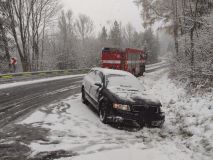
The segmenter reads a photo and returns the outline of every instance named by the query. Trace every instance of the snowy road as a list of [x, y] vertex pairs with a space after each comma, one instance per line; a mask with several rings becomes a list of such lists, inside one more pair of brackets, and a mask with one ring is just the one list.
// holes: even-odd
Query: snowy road
[[83, 76], [63, 76], [65, 77], [51, 78], [42, 80], [38, 80], [26, 82], [20, 82], [0, 85], [0, 126], [3, 126], [7, 124], [13, 120], [27, 113], [36, 109], [41, 106], [43, 106], [68, 97], [72, 95], [80, 92], [80, 88], [82, 79]]
[[[125, 126], [115, 127], [111, 125], [105, 125], [100, 122], [96, 113], [92, 108], [81, 103], [80, 95], [77, 91], [70, 97], [47, 106], [41, 108], [27, 117], [14, 124], [9, 125], [0, 132], [0, 136], [3, 137], [0, 142], [0, 149], [4, 148], [0, 152], [0, 157], [19, 157], [19, 159], [36, 159], [83, 160], [139, 160], [143, 159], [156, 160], [212, 160], [213, 156], [213, 105], [212, 103], [213, 95], [209, 93], [205, 95], [191, 98], [185, 93], [184, 89], [173, 83], [168, 78], [167, 70], [160, 70], [152, 73], [145, 74], [145, 77], [140, 79], [146, 89], [160, 99], [163, 104], [163, 109], [166, 113], [166, 121], [162, 129], [152, 128], [144, 128], [140, 130], [137, 128]], [[8, 148], [17, 152], [4, 152]]]
[[[12, 121], [40, 107], [48, 104], [58, 100], [66, 98], [76, 93], [80, 92], [80, 88], [82, 79], [84, 75], [73, 75], [53, 77], [41, 79], [24, 81], [19, 81], [11, 83], [0, 84], [0, 127], [4, 126], [8, 124]], [[151, 65], [147, 65], [147, 72], [158, 70], [160, 68], [165, 67], [168, 65], [165, 61]]]

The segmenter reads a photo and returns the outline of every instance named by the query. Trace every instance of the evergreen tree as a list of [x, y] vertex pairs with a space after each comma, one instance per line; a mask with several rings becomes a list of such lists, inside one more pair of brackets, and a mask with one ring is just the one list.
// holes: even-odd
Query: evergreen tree
[[120, 48], [121, 46], [122, 41], [121, 36], [122, 38], [121, 28], [118, 22], [116, 21], [115, 21], [113, 26], [110, 31], [110, 41], [112, 46], [115, 47]]
[[150, 63], [152, 63], [157, 62], [158, 58], [158, 56], [160, 53], [160, 47], [158, 39], [153, 33], [152, 29], [150, 28], [148, 29], [144, 32], [144, 36], [143, 41], [144, 46], [146, 46], [147, 56], [148, 59], [146, 60]]
[[99, 38], [102, 44], [106, 44], [108, 38], [107, 31], [105, 27], [105, 25], [102, 29], [102, 31]]

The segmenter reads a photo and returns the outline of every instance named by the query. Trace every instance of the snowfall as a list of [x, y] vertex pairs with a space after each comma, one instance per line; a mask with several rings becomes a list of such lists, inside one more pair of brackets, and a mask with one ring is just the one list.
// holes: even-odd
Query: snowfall
[[145, 74], [144, 77], [139, 78], [141, 84], [145, 87], [146, 91], [159, 99], [163, 105], [162, 108], [166, 116], [166, 120], [162, 128], [149, 128], [145, 127], [141, 129], [132, 127], [131, 129], [121, 128], [110, 125], [106, 125], [100, 122], [97, 114], [89, 107], [85, 105], [81, 102], [81, 97], [80, 93], [54, 104], [48, 106], [44, 106], [21, 121], [16, 123], [30, 125], [49, 129], [48, 141], [34, 141], [28, 146], [32, 149], [31, 157], [42, 152], [62, 150], [73, 152], [76, 156], [56, 159], [59, 160], [140, 160], [144, 159], [151, 160], [213, 160], [213, 96], [212, 91], [201, 96], [189, 96], [183, 88], [178, 84], [172, 82], [168, 77], [168, 71], [164, 69], [154, 72]]

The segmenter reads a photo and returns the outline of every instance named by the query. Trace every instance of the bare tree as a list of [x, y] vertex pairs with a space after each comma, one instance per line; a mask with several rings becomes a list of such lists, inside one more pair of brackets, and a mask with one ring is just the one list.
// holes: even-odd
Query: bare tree
[[165, 28], [167, 28], [168, 32], [172, 34], [174, 38], [176, 51], [176, 55], [178, 55], [179, 51], [178, 38], [178, 0], [135, 0], [136, 4], [142, 7], [142, 16], [144, 23], [144, 28], [149, 27], [156, 23], [156, 22], [163, 21], [165, 24]]
[[77, 20], [76, 21], [76, 29], [77, 33], [81, 39], [84, 45], [84, 43], [86, 38], [89, 38], [87, 37], [91, 36], [92, 33], [94, 29], [94, 25], [92, 20], [90, 19], [91, 18], [83, 14], [80, 14]]
[[12, 0], [11, 1], [7, 1], [8, 3], [8, 11], [11, 23], [11, 27], [12, 33], [16, 43], [19, 54], [21, 59], [23, 70], [26, 71], [30, 70], [30, 59], [27, 47], [28, 46], [27, 41], [29, 24], [30, 20], [30, 16], [32, 9], [33, 1], [25, 1], [27, 2]]
[[9, 68], [8, 68], [10, 71], [10, 64], [9, 66], [10, 60], [9, 46], [8, 42], [7, 33], [8, 25], [7, 20], [8, 22], [8, 17], [5, 12], [7, 5], [5, 1], [0, 1], [0, 28], [1, 38], [3, 42], [4, 46], [5, 54], [6, 60]]
[[34, 4], [32, 8], [31, 21], [29, 31], [31, 30], [32, 32], [31, 38], [32, 54], [33, 59], [32, 60], [32, 65], [34, 70], [38, 70], [39, 64], [39, 58], [43, 56], [43, 45], [44, 41], [43, 41], [45, 33], [46, 26], [50, 23], [57, 12], [59, 8], [58, 5], [58, 1], [56, 0], [34, 0]]
[[76, 36], [75, 32], [74, 19], [73, 14], [71, 10], [69, 10], [65, 13], [66, 12], [62, 11], [58, 21], [59, 33], [60, 31], [59, 37], [61, 41], [60, 43], [59, 41], [60, 47], [60, 53], [58, 59], [58, 64], [60, 69], [66, 69], [72, 67], [72, 68], [76, 65], [74, 64], [75, 56], [75, 46]]
[[[44, 36], [44, 31], [48, 23], [55, 14], [57, 12], [58, 6], [58, 0], [30, 0], [26, 1], [20, 0], [9, 0], [11, 1], [7, 1], [7, 12], [9, 16], [10, 22], [10, 28], [17, 47], [18, 52], [22, 63], [23, 70], [26, 71], [30, 71], [32, 66], [34, 70], [38, 70], [38, 62], [40, 54], [42, 39]], [[32, 62], [34, 64], [31, 66]]]
[[134, 47], [134, 34], [136, 31], [134, 27], [129, 23], [128, 23], [123, 30], [124, 34], [124, 38], [127, 42], [127, 46], [131, 48]]

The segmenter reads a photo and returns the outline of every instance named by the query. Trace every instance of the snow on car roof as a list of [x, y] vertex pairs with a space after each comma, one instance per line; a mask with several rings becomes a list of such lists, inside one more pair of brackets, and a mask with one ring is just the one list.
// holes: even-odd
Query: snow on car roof
[[112, 74], [119, 75], [129, 75], [127, 76], [133, 75], [131, 73], [124, 71], [120, 70], [110, 69], [97, 67], [96, 68], [92, 68], [92, 70], [97, 70], [103, 72], [103, 74], [108, 75]]

